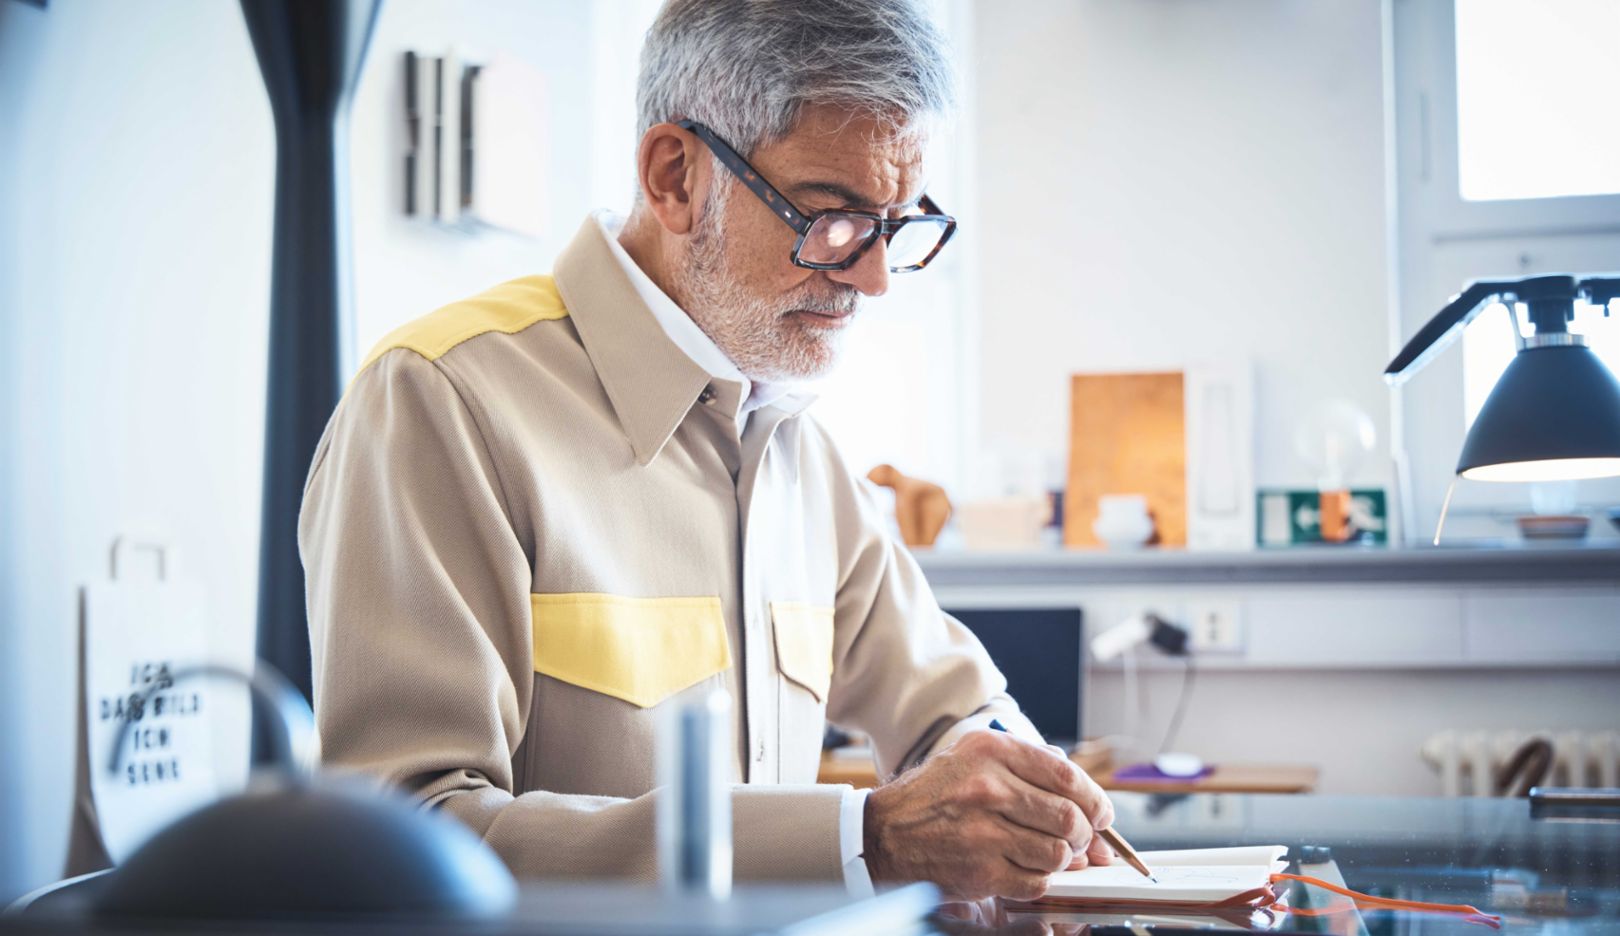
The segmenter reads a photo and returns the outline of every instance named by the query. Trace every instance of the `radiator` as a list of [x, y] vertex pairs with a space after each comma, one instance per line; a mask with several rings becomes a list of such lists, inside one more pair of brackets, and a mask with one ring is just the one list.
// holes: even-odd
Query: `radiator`
[[1524, 731], [1520, 730], [1472, 731], [1445, 730], [1432, 735], [1421, 747], [1422, 758], [1438, 771], [1444, 796], [1492, 795], [1493, 778], [1503, 765], [1524, 742], [1532, 738], [1544, 738], [1552, 744], [1554, 755], [1551, 771], [1544, 781], [1545, 785], [1580, 787], [1620, 786], [1620, 731]]

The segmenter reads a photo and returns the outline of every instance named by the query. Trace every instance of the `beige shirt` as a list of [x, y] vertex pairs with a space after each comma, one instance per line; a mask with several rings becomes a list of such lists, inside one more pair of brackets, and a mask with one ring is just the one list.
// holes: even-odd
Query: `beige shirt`
[[1034, 737], [979, 643], [939, 609], [909, 552], [889, 538], [877, 506], [796, 394], [784, 396], [741, 421], [743, 383], [712, 377], [669, 339], [619, 263], [602, 228], [590, 219], [557, 261], [554, 275], [519, 278], [396, 330], [366, 360], [325, 432], [311, 469], [299, 531], [308, 588], [317, 720], [327, 763], [373, 774], [465, 820], [521, 875], [654, 877], [655, 737], [660, 705], [721, 686], [737, 699], [733, 807], [739, 878], [840, 880], [840, 787], [815, 785], [824, 718], [872, 734], [880, 774], [891, 775], [994, 717]]

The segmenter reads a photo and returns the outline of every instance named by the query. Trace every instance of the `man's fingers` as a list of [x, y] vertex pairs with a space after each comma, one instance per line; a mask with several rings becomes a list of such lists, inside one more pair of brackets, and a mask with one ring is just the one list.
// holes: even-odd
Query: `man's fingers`
[[1004, 855], [1011, 863], [1029, 871], [1047, 874], [1066, 869], [1073, 859], [1075, 852], [1065, 840], [1028, 829], [1021, 826], [1006, 825], [1007, 840], [1004, 849]]
[[1009, 736], [1000, 747], [1003, 762], [1015, 775], [1036, 786], [1068, 798], [1075, 802], [1090, 820], [1093, 828], [1107, 828], [1113, 821], [1113, 811], [1111, 803], [1100, 787], [1083, 771], [1066, 757], [1056, 757], [1044, 747]]
[[1085, 849], [1077, 851], [1066, 870], [1078, 870], [1091, 866], [1109, 865], [1116, 857], [1114, 851], [1108, 843], [1100, 837], [1093, 837]]
[[1111, 800], [1106, 793], [1096, 781], [1083, 771], [1080, 771], [1085, 784], [1091, 791], [1091, 798], [1097, 805], [1095, 814], [1088, 809], [1086, 814], [1092, 819], [1093, 827], [1098, 830], [1111, 827], [1116, 819], [1115, 810]]
[[1077, 851], [1086, 848], [1092, 838], [1092, 827], [1088, 818], [1077, 804], [1068, 798], [1035, 786], [1013, 774], [1004, 778], [1007, 787], [1006, 800], [1001, 809], [1003, 817], [1018, 825], [1063, 839]]
[[1015, 900], [1026, 901], [1037, 900], [1046, 893], [1048, 878], [1046, 873], [1034, 872], [1010, 862], [1005, 862], [1003, 874], [996, 886], [999, 896]]
[[1100, 837], [1093, 837], [1082, 853], [1091, 865], [1105, 865], [1110, 864], [1114, 857], [1114, 851], [1107, 841]]

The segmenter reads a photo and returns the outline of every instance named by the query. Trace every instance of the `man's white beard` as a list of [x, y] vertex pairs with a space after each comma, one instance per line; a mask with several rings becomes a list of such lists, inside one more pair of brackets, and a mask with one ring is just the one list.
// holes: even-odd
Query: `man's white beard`
[[795, 309], [811, 308], [855, 312], [861, 295], [854, 287], [837, 284], [837, 291], [828, 295], [823, 285], [808, 280], [800, 290], [772, 300], [750, 294], [731, 273], [722, 221], [733, 182], [727, 180], [710, 195], [693, 233], [686, 265], [673, 272], [687, 314], [749, 380], [767, 383], [788, 383], [824, 376], [836, 362], [841, 334], [847, 328], [822, 329], [802, 324], [788, 315]]

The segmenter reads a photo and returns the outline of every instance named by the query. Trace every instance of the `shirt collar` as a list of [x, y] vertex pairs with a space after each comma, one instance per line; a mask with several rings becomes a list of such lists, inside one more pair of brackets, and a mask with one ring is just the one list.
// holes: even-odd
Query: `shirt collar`
[[[590, 217], [554, 262], [554, 281], [640, 465], [652, 462], [705, 389], [719, 383], [722, 399], [735, 402], [739, 429], [753, 410], [772, 405], [793, 416], [809, 405], [814, 396], [790, 388], [778, 389], [767, 402], [701, 330], [634, 263], [596, 217]], [[655, 311], [664, 303], [721, 359], [715, 362], [688, 333], [679, 342], [666, 326], [666, 320], [678, 326], [676, 319]], [[695, 359], [693, 351], [714, 366], [722, 362], [731, 368], [727, 374], [715, 374]], [[693, 345], [690, 353], [681, 341]]]
[[751, 381], [703, 330], [635, 262], [617, 239], [625, 219], [606, 210], [592, 215], [615, 261], [670, 340], [695, 363], [716, 379], [741, 384], [741, 405], [736, 417], [740, 432], [752, 412], [779, 403], [791, 413], [801, 412], [815, 397], [793, 383]]

